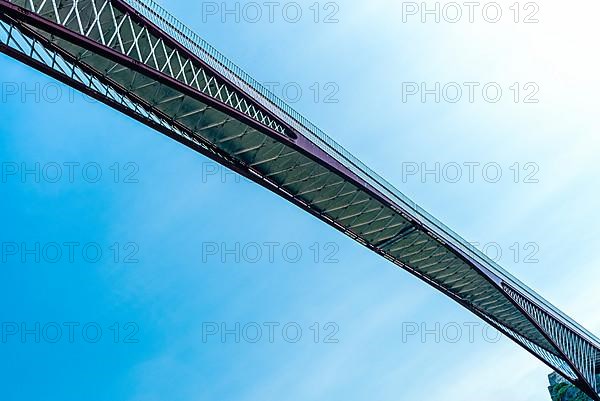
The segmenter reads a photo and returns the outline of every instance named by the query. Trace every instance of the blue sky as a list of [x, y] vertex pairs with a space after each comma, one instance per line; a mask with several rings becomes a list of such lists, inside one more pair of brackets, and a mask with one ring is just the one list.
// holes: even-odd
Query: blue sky
[[[6, 254], [0, 265], [0, 312], [4, 333], [11, 323], [27, 326], [78, 323], [72, 343], [63, 337], [57, 344], [29, 335], [21, 342], [21, 332], [0, 342], [0, 375], [5, 400], [221, 400], [424, 399], [461, 401], [468, 398], [546, 400], [548, 368], [506, 339], [487, 341], [480, 322], [472, 342], [464, 334], [476, 318], [424, 284], [262, 188], [230, 175], [202, 156], [95, 102], [4, 56], [0, 58], [2, 78], [0, 157], [4, 173], [13, 166], [44, 169], [74, 165], [74, 182], [5, 175], [0, 183], [0, 243], [52, 248], [48, 244], [80, 243], [72, 262], [63, 254], [55, 264]], [[402, 24], [402, 3], [382, 0], [338, 3], [337, 24], [313, 23], [309, 2], [299, 2], [306, 17], [294, 25], [276, 14], [274, 23], [222, 22], [220, 17], [204, 14], [202, 2], [166, 0], [160, 3], [259, 80], [303, 87], [303, 97], [292, 105], [405, 193], [468, 240], [502, 251], [500, 264], [596, 334], [600, 332], [597, 291], [598, 213], [598, 72], [596, 2], [543, 2], [535, 24], [514, 23], [509, 8], [513, 2], [499, 2], [505, 13], [501, 22], [420, 23], [417, 15]], [[421, 102], [418, 95], [402, 102], [403, 82], [429, 83], [496, 82], [504, 91], [500, 101]], [[273, 344], [264, 338], [256, 343], [203, 336], [209, 323], [225, 323], [232, 329], [236, 323], [296, 323], [304, 332], [297, 344], [285, 340], [277, 328]], [[208, 244], [246, 247], [269, 242], [279, 243], [273, 262], [264, 255], [255, 263], [202, 255]], [[457, 183], [403, 174], [408, 167], [441, 167], [479, 163], [472, 183], [464, 177]], [[418, 334], [404, 338], [408, 327], [461, 327], [464, 335], [456, 342]], [[528, 81], [538, 86], [537, 103], [513, 102], [510, 87], [517, 81], [522, 88]], [[316, 82], [325, 94], [329, 82], [339, 89], [333, 104], [315, 100], [310, 88]], [[88, 323], [103, 330], [97, 343], [84, 340], [81, 328]], [[479, 168], [490, 163], [501, 167], [502, 178], [494, 184]], [[85, 245], [103, 252], [97, 263], [92, 262], [79, 251]], [[303, 251], [297, 263], [280, 252], [285, 245]], [[39, 102], [20, 88], [36, 88], [44, 88]], [[337, 329], [333, 343], [323, 341], [331, 321]], [[63, 94], [58, 102], [48, 102], [56, 88]], [[537, 263], [523, 263], [532, 250]], [[318, 343], [313, 338], [315, 321], [320, 329]], [[103, 175], [93, 184], [93, 172], [99, 168]], [[119, 323], [119, 340], [114, 342], [115, 323]], [[333, 263], [324, 263], [333, 249]]]

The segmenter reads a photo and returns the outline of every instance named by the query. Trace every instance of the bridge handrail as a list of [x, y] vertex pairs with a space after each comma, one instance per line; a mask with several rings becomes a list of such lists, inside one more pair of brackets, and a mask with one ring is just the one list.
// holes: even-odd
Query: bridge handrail
[[551, 312], [557, 319], [567, 323], [592, 344], [600, 348], [600, 340], [595, 336], [504, 269], [477, 248], [406, 196], [385, 179], [367, 166], [314, 124], [296, 111], [268, 89], [231, 61], [215, 48], [153, 0], [123, 0], [197, 56], [240, 88], [253, 96], [255, 100], [324, 150], [331, 150], [330, 154], [356, 174], [378, 190], [396, 200], [423, 220], [426, 226], [437, 229], [432, 231], [446, 240], [457, 242], [463, 250], [507, 283], [528, 295]]

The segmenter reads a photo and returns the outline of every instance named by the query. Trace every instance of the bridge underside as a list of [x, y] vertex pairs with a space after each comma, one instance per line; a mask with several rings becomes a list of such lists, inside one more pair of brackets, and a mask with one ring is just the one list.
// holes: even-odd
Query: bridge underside
[[177, 30], [165, 20], [153, 19], [152, 7], [144, 8], [148, 0], [0, 0], [0, 51], [73, 87], [234, 170], [288, 200], [428, 283], [501, 331], [596, 400], [600, 401], [596, 375], [600, 370], [600, 349], [597, 340], [522, 286], [499, 272], [490, 264], [456, 241], [405, 203], [373, 185], [356, 168], [333, 151], [315, 143], [305, 132], [306, 128], [277, 108], [244, 82], [224, 73], [181, 32]]

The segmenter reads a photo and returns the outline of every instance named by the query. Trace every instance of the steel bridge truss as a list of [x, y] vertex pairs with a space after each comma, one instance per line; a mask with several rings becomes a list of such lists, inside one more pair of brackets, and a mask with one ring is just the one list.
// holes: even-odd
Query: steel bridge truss
[[327, 137], [251, 79], [231, 66], [230, 62], [200, 40], [151, 0], [0, 0], [0, 51], [90, 96], [230, 168], [298, 206], [431, 285], [496, 328], [574, 384], [596, 401], [600, 401], [600, 387], [596, 380], [600, 367], [600, 341], [580, 326], [492, 262], [357, 161]]

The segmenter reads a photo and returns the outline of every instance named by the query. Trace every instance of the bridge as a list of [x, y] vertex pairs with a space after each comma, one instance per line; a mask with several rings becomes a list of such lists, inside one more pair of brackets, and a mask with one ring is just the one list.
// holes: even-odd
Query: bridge
[[220, 163], [284, 198], [437, 289], [506, 335], [596, 401], [600, 401], [600, 340], [504, 270], [350, 154], [313, 124], [288, 106], [152, 0], [0, 0], [0, 51], [90, 96]]

